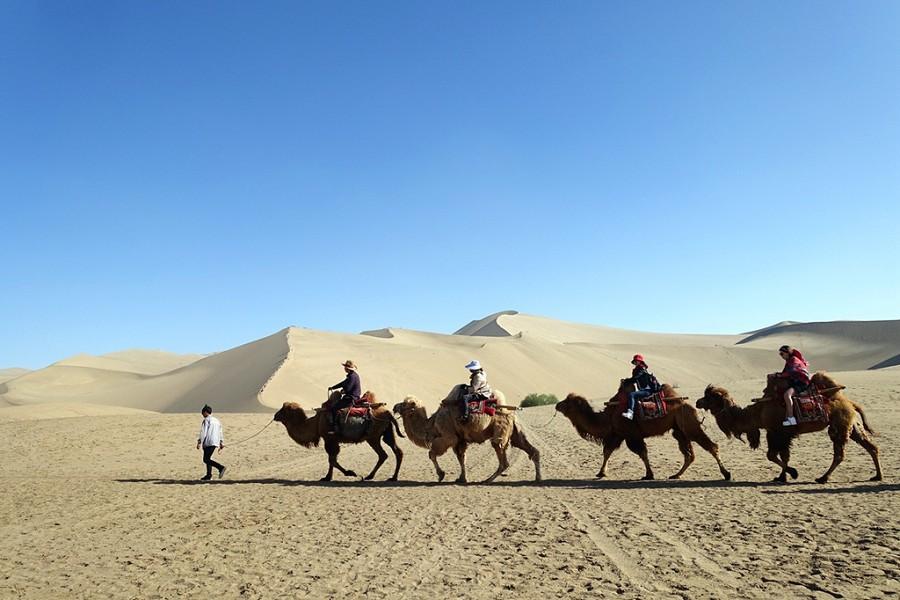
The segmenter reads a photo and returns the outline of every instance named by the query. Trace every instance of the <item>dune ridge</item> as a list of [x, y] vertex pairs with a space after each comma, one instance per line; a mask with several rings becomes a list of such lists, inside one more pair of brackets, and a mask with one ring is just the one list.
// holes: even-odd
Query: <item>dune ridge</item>
[[94, 357], [78, 355], [0, 383], [0, 407], [46, 405], [37, 412], [47, 415], [48, 407], [68, 403], [167, 412], [195, 412], [205, 403], [223, 412], [270, 412], [284, 402], [296, 402], [310, 409], [324, 401], [327, 388], [343, 379], [342, 361], [352, 358], [359, 366], [364, 388], [390, 403], [412, 393], [434, 408], [449, 388], [468, 379], [463, 365], [475, 357], [485, 365], [491, 382], [515, 402], [531, 392], [553, 393], [560, 397], [573, 390], [594, 398], [606, 398], [613, 394], [619, 379], [629, 374], [631, 355], [643, 352], [659, 379], [681, 386], [687, 394], [695, 394], [707, 384], [754, 380], [764, 383], [765, 374], [783, 367], [775, 351], [784, 342], [800, 347], [809, 358], [814, 369], [854, 371], [900, 364], [900, 321], [808, 323], [780, 323], [749, 334], [719, 335], [653, 333], [574, 323], [504, 310], [468, 324], [451, 335], [395, 328], [374, 329], [357, 335], [288, 327], [263, 338], [209, 356], [174, 354], [134, 350]]

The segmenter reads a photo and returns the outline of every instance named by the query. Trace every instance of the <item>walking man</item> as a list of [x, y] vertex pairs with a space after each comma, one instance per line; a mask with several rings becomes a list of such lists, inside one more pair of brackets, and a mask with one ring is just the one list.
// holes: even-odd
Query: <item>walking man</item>
[[209, 405], [205, 405], [202, 409], [203, 420], [201, 426], [197, 442], [197, 449], [203, 448], [203, 461], [206, 465], [206, 475], [200, 479], [206, 481], [210, 480], [212, 475], [212, 468], [215, 467], [218, 471], [219, 478], [221, 479], [225, 473], [226, 467], [213, 460], [212, 456], [217, 446], [221, 452], [224, 447], [224, 442], [221, 422], [215, 417], [211, 416], [212, 410]]

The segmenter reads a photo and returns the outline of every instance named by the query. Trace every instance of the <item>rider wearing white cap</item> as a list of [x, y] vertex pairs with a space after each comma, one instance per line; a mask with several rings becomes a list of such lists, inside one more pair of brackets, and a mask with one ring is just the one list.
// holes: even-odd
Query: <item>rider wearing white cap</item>
[[468, 392], [462, 396], [462, 402], [460, 419], [465, 422], [468, 418], [468, 402], [485, 398], [490, 398], [492, 392], [483, 369], [478, 360], [472, 360], [464, 367], [470, 371], [470, 382]]

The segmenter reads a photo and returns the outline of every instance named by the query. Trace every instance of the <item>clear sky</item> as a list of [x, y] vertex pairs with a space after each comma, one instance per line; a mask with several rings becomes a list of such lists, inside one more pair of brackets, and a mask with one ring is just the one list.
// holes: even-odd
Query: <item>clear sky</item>
[[52, 2], [5, 0], [0, 12], [0, 366], [38, 367], [78, 352], [102, 353], [136, 346], [191, 353], [222, 350], [292, 325], [347, 332], [390, 326], [448, 332], [495, 311], [510, 309], [574, 321], [653, 331], [741, 332], [782, 320], [897, 319], [900, 307], [900, 2], [861, 2]]

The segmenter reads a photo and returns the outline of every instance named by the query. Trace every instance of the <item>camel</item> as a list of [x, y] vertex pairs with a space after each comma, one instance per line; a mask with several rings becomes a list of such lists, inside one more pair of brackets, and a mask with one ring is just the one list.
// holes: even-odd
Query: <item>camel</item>
[[390, 447], [396, 458], [395, 472], [388, 480], [396, 482], [404, 454], [397, 444], [395, 436], [404, 437], [394, 416], [381, 404], [372, 409], [372, 420], [366, 428], [351, 422], [335, 434], [328, 434], [330, 427], [326, 410], [319, 409], [314, 416], [308, 417], [305, 412], [298, 404], [285, 402], [275, 415], [274, 420], [283, 423], [290, 437], [299, 444], [307, 448], [317, 446], [320, 440], [324, 440], [325, 449], [328, 455], [329, 468], [327, 474], [319, 481], [331, 481], [335, 467], [345, 476], [356, 477], [356, 473], [341, 466], [337, 460], [341, 443], [357, 444], [366, 441], [378, 455], [378, 461], [364, 480], [372, 480], [377, 472], [388, 456], [380, 444], [382, 440]]
[[743, 408], [737, 406], [726, 389], [711, 385], [706, 388], [704, 396], [697, 401], [697, 407], [712, 412], [720, 429], [729, 437], [747, 434], [750, 448], [755, 449], [760, 445], [760, 429], [766, 429], [767, 459], [781, 467], [781, 472], [773, 481], [785, 483], [788, 474], [793, 480], [799, 476], [797, 470], [789, 465], [791, 444], [797, 436], [827, 429], [833, 444], [833, 460], [827, 471], [815, 481], [825, 484], [833, 472], [842, 461], [847, 440], [851, 439], [865, 449], [872, 458], [877, 472], [869, 481], [881, 481], [882, 477], [878, 447], [869, 439], [869, 435], [874, 433], [867, 420], [862, 406], [848, 399], [841, 391], [841, 387], [826, 372], [817, 372], [812, 377], [812, 384], [819, 388], [829, 401], [826, 407], [827, 421], [802, 422], [795, 426], [787, 427], [781, 426], [785, 416], [783, 395], [789, 382], [780, 378], [770, 378], [762, 400]]
[[[460, 473], [456, 483], [467, 483], [466, 466], [466, 451], [469, 444], [489, 441], [494, 449], [498, 459], [498, 468], [484, 483], [491, 482], [504, 473], [509, 467], [506, 451], [510, 445], [525, 451], [535, 466], [535, 481], [541, 481], [540, 452], [530, 444], [520, 426], [516, 421], [515, 414], [499, 408], [494, 415], [471, 415], [465, 423], [459, 421], [459, 395], [466, 393], [467, 384], [461, 384], [454, 387], [439, 409], [429, 417], [425, 408], [415, 397], [409, 396], [393, 407], [393, 412], [401, 416], [407, 436], [414, 444], [429, 450], [429, 457], [434, 465], [439, 482], [443, 481], [445, 474], [436, 459], [452, 447], [460, 465]], [[502, 392], [495, 390], [494, 395], [501, 405], [505, 402]]]
[[718, 465], [720, 472], [726, 481], [731, 479], [731, 474], [724, 466], [718, 455], [718, 447], [703, 431], [696, 409], [680, 400], [674, 399], [677, 395], [671, 385], [663, 384], [663, 393], [674, 400], [667, 400], [667, 414], [660, 418], [644, 420], [638, 419], [631, 421], [622, 416], [621, 400], [625, 399], [630, 388], [623, 380], [617, 393], [606, 405], [602, 411], [596, 413], [584, 397], [571, 393], [556, 405], [556, 409], [570, 420], [580, 436], [603, 447], [603, 462], [596, 478], [605, 478], [608, 459], [625, 442], [627, 447], [642, 459], [646, 471], [641, 480], [653, 480], [654, 476], [649, 460], [645, 438], [661, 435], [671, 430], [673, 436], [677, 441], [683, 457], [683, 464], [680, 470], [668, 479], [679, 479], [695, 459], [692, 442], [696, 442], [713, 456]]

